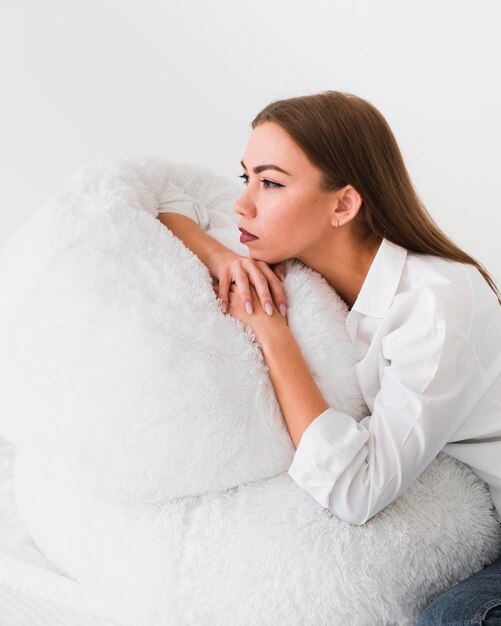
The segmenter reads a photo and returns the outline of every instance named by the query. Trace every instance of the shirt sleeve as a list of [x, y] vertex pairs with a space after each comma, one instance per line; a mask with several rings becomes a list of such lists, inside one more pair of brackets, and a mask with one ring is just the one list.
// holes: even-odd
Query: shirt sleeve
[[164, 190], [157, 209], [158, 213], [172, 212], [184, 215], [195, 221], [203, 230], [207, 230], [209, 223], [209, 214], [207, 208], [201, 205], [196, 199], [189, 195], [169, 181]]
[[360, 526], [396, 499], [423, 472], [458, 429], [485, 389], [481, 384], [475, 355], [467, 339], [445, 327], [426, 327], [413, 332], [403, 330], [395, 331], [383, 339], [383, 353], [389, 364], [384, 367], [380, 388], [374, 400], [373, 412], [358, 422], [347, 414], [329, 407], [308, 425], [301, 438], [288, 473], [297, 484], [323, 506], [348, 523]]

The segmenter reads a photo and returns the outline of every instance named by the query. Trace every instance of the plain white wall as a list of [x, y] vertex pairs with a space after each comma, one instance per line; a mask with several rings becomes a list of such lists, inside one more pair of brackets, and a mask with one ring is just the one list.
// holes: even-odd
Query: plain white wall
[[0, 249], [31, 212], [54, 193], [65, 177], [87, 160], [101, 157], [150, 155], [203, 164], [236, 181], [252, 118], [270, 100], [332, 89], [352, 92], [371, 101], [385, 115], [397, 138], [418, 193], [439, 225], [464, 249], [485, 264], [497, 282], [501, 284], [499, 173], [501, 162], [499, 1], [466, 2], [461, 0], [384, 0], [232, 1], [88, 0], [73, 3], [66, 0], [0, 0], [0, 121], [1, 127], [0, 158], [1, 178]]

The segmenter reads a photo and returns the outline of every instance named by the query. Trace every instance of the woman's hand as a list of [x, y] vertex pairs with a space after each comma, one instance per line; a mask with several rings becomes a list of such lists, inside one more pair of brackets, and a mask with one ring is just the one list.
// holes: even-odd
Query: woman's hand
[[[250, 287], [250, 292], [254, 308], [254, 313], [250, 314], [246, 311], [236, 285], [232, 284], [229, 291], [229, 301], [228, 314], [251, 328], [256, 338], [258, 343], [262, 344], [274, 337], [277, 337], [279, 333], [288, 328], [287, 323], [287, 318], [282, 316], [274, 305], [271, 317], [266, 313], [259, 304], [258, 294], [252, 285]], [[217, 294], [217, 285], [215, 285], [214, 289]]]
[[[209, 270], [214, 279], [214, 289], [220, 301], [223, 312], [230, 312], [230, 287], [234, 298], [239, 297], [242, 306], [249, 316], [259, 307], [267, 315], [272, 316], [275, 304], [275, 312], [280, 311], [279, 315], [284, 319], [286, 315], [286, 299], [280, 275], [285, 279], [285, 267], [284, 263], [275, 264], [272, 269], [266, 262], [252, 259], [229, 251], [227, 254], [219, 255]], [[233, 301], [233, 312], [237, 307]]]

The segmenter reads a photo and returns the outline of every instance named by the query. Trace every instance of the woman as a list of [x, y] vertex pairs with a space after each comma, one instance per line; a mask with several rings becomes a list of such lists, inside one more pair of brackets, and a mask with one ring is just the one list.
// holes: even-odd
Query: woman
[[[261, 349], [296, 452], [288, 473], [301, 488], [344, 521], [362, 525], [397, 498], [421, 474], [441, 450], [469, 465], [489, 486], [497, 520], [501, 519], [501, 295], [486, 269], [447, 238], [430, 217], [413, 188], [397, 144], [385, 118], [368, 102], [350, 94], [331, 91], [272, 102], [255, 117], [242, 164], [245, 189], [233, 207], [249, 257], [230, 251], [203, 232], [185, 210], [183, 216], [168, 212], [160, 219], [209, 267], [223, 310], [252, 329]], [[296, 258], [321, 274], [348, 305], [346, 324], [358, 361], [355, 369], [370, 414], [358, 422], [351, 416], [328, 406], [316, 385], [287, 324], [284, 293], [279, 278], [287, 258]], [[420, 624], [501, 624], [501, 560], [497, 561], [437, 598], [421, 617]]]

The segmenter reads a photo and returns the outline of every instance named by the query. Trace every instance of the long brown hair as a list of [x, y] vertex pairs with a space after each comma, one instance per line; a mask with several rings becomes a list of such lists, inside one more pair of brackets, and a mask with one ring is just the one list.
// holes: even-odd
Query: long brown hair
[[353, 94], [335, 91], [325, 91], [320, 93], [273, 101], [260, 111], [251, 124], [253, 128], [266, 121], [276, 122], [288, 133], [310, 159], [323, 173], [322, 186], [325, 191], [334, 191], [350, 184], [361, 194], [362, 204], [355, 219], [368, 231], [414, 252], [433, 255], [473, 265], [478, 269], [496, 295], [501, 305], [501, 295], [494, 281], [483, 265], [458, 247], [450, 238], [445, 235], [431, 217], [414, 188], [395, 138], [383, 115], [369, 102]]

